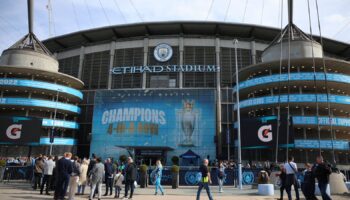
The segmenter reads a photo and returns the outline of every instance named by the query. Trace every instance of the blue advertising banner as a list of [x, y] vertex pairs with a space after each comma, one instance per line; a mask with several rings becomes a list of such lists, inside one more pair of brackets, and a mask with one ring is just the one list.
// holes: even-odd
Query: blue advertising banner
[[[273, 75], [260, 77], [251, 79], [250, 80], [244, 81], [239, 84], [239, 88], [242, 89], [251, 87], [259, 85], [263, 85], [271, 83], [275, 83], [280, 81], [283, 82], [288, 81], [288, 74], [281, 74], [281, 77], [278, 73], [277, 75]], [[308, 72], [304, 73], [291, 73], [289, 79], [291, 81], [314, 81], [314, 73]], [[328, 73], [327, 76], [327, 81], [330, 81], [344, 83], [350, 83], [350, 76], [341, 74], [334, 74]], [[324, 73], [316, 73], [316, 80], [325, 80], [325, 77]], [[233, 89], [234, 93], [235, 92], [237, 88], [236, 85]]]
[[62, 93], [66, 93], [77, 97], [81, 99], [83, 99], [83, 93], [78, 90], [66, 86], [50, 83], [39, 81], [27, 80], [23, 79], [5, 78], [0, 78], [0, 86], [5, 86], [22, 87], [26, 87], [43, 89], [48, 90], [58, 91]]
[[90, 152], [103, 157], [117, 157], [122, 154], [129, 155], [125, 148], [136, 150], [137, 148], [148, 149], [165, 149], [170, 150], [167, 154], [168, 158], [181, 155], [190, 149], [203, 158], [208, 156], [212, 158], [216, 156], [216, 150], [214, 140], [216, 125], [215, 98], [215, 90], [203, 89], [197, 90], [128, 90], [96, 91], [94, 112], [93, 116], [92, 139]]
[[[319, 148], [320, 145], [322, 149], [332, 149], [332, 141], [330, 140], [320, 140], [322, 141], [314, 140], [295, 140], [295, 147], [298, 148]], [[333, 145], [334, 149], [341, 150], [349, 150], [349, 141], [343, 140], [333, 140]]]
[[51, 127], [54, 125], [56, 127], [60, 127], [72, 129], [79, 129], [79, 124], [73, 121], [58, 120], [48, 119], [44, 119], [46, 118], [42, 119], [42, 126]]
[[[275, 96], [271, 96], [247, 99], [240, 102], [240, 108], [245, 108], [253, 106], [263, 105], [270, 104], [275, 104], [279, 102], [283, 103], [287, 103], [288, 101], [288, 95], [283, 95], [277, 96], [279, 95]], [[310, 102], [316, 102], [316, 95], [314, 94], [290, 94], [289, 97], [289, 103]], [[329, 102], [333, 103], [349, 105], [350, 103], [350, 97], [346, 96], [334, 95], [329, 95]], [[321, 103], [328, 102], [327, 95], [325, 94], [317, 94], [317, 101]], [[236, 111], [237, 107], [235, 104], [234, 108]]]
[[1, 98], [0, 100], [0, 104], [8, 105], [23, 106], [43, 107], [50, 108], [55, 108], [72, 112], [76, 113], [80, 113], [80, 108], [77, 106], [70, 104], [63, 103], [59, 102], [44, 100], [37, 99], [19, 98]]

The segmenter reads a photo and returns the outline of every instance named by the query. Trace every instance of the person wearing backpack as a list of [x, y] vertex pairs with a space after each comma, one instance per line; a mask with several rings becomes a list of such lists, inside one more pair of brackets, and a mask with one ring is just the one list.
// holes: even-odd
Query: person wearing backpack
[[296, 199], [299, 200], [299, 183], [297, 179], [297, 166], [295, 162], [294, 161], [294, 157], [290, 156], [288, 159], [288, 162], [284, 164], [284, 167], [286, 171], [286, 191], [288, 195], [288, 200], [292, 200], [291, 190], [292, 184], [294, 187], [295, 192], [296, 196]]
[[122, 171], [118, 171], [116, 175], [115, 174], [114, 179], [113, 183], [114, 181], [115, 193], [115, 198], [119, 198], [120, 196], [121, 189], [123, 184], [124, 178], [124, 177], [122, 173]]
[[218, 170], [218, 178], [219, 188], [219, 192], [222, 193], [223, 191], [223, 187], [225, 175], [225, 167], [223, 163], [221, 162], [220, 162]]
[[316, 157], [316, 163], [313, 169], [314, 174], [318, 181], [318, 186], [320, 190], [321, 195], [323, 200], [331, 200], [331, 198], [327, 192], [326, 192], [328, 184], [329, 184], [329, 175], [332, 173], [330, 165], [324, 162], [323, 158], [321, 155]]

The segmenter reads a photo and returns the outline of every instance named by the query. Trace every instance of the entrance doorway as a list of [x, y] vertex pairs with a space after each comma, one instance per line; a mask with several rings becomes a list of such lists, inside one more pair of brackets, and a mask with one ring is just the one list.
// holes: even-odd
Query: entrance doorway
[[166, 163], [166, 150], [158, 149], [135, 149], [135, 157], [139, 165], [140, 164], [145, 164], [149, 166], [155, 166], [157, 160], [161, 160], [163, 164]]

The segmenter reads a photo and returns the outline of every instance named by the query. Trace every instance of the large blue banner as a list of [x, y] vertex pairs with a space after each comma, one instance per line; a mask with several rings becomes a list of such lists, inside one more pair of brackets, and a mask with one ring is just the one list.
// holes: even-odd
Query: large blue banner
[[190, 149], [203, 158], [208, 157], [213, 158], [217, 155], [214, 140], [216, 125], [215, 100], [215, 94], [214, 90], [205, 89], [191, 90], [120, 90], [96, 91], [95, 104], [93, 118], [92, 139], [90, 152], [103, 157], [111, 157], [118, 158], [119, 155], [124, 154], [128, 155], [127, 149], [131, 150], [140, 148], [145, 149], [166, 149], [170, 150], [167, 154], [168, 159], [175, 155], [178, 156]]

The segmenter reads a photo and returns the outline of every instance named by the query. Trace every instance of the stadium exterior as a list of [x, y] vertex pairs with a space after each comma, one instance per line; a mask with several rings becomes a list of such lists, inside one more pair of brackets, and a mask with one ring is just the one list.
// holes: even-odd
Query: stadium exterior
[[[87, 156], [88, 152], [112, 156], [119, 150], [132, 153], [143, 159], [165, 156], [169, 160], [170, 156], [185, 154], [188, 149], [201, 157], [226, 158], [229, 150], [234, 158], [234, 144], [227, 141], [233, 138], [234, 109], [235, 61], [235, 52], [233, 40], [238, 39], [238, 65], [240, 70], [241, 94], [242, 118], [253, 117], [264, 117], [275, 115], [276, 102], [272, 101], [263, 105], [257, 101], [253, 104], [252, 98], [263, 98], [274, 95], [278, 86], [275, 76], [279, 61], [261, 62], [263, 52], [281, 31], [277, 29], [253, 25], [212, 22], [159, 22], [122, 25], [106, 27], [77, 32], [48, 39], [43, 42], [59, 61], [59, 71], [84, 81], [83, 102], [79, 105], [81, 109], [77, 139], [78, 154]], [[347, 96], [349, 92], [347, 88], [350, 79], [349, 66], [350, 45], [330, 39], [324, 39], [324, 53], [329, 71], [329, 84], [331, 96], [342, 96], [340, 102], [332, 102], [331, 108], [336, 121], [333, 126], [335, 141], [339, 143], [335, 148], [337, 162], [341, 164], [349, 164], [350, 117]], [[291, 93], [295, 94], [295, 101], [290, 104], [300, 111], [292, 111], [295, 133], [295, 145], [290, 149], [298, 162], [312, 162], [317, 148], [313, 142], [318, 138], [315, 132], [317, 121], [314, 111], [307, 110], [314, 107], [314, 95], [309, 96], [305, 95], [314, 93], [310, 90], [312, 79], [310, 68], [312, 62], [298, 59], [292, 61], [293, 68]], [[274, 160], [274, 149], [262, 149], [257, 148], [243, 150], [243, 160], [261, 161]], [[329, 140], [328, 124], [322, 119], [322, 140]], [[325, 145], [321, 146], [326, 158], [330, 160], [329, 141], [325, 141]], [[324, 102], [320, 102], [320, 116], [326, 117]], [[191, 126], [185, 125], [184, 120], [193, 117]], [[315, 61], [317, 66], [322, 65], [322, 58]], [[321, 82], [318, 89], [322, 90]]]
[[[30, 135], [38, 135], [38, 140], [26, 143], [19, 143], [15, 137], [13, 141], [6, 142], [2, 140], [0, 144], [0, 156], [5, 157], [10, 156], [14, 157], [43, 154], [49, 154], [51, 145], [54, 154], [58, 155], [68, 151], [75, 151], [74, 145], [77, 143], [75, 138], [79, 125], [77, 122], [77, 117], [80, 112], [78, 104], [83, 98], [83, 94], [79, 91], [83, 86], [83, 82], [74, 77], [58, 72], [58, 62], [36, 37], [31, 31], [11, 47], [3, 51], [0, 60], [0, 115], [2, 123], [0, 127], [5, 128], [7, 134], [10, 126], [4, 122], [10, 120], [15, 125], [21, 124], [19, 128], [19, 140]], [[39, 120], [39, 124], [38, 129], [33, 129], [33, 123], [27, 126], [32, 127], [32, 131], [28, 132], [24, 131], [27, 127], [19, 122], [21, 120], [31, 120], [34, 119]], [[54, 142], [50, 141], [50, 134], [55, 136]], [[2, 130], [2, 134], [5, 135], [5, 131]]]

